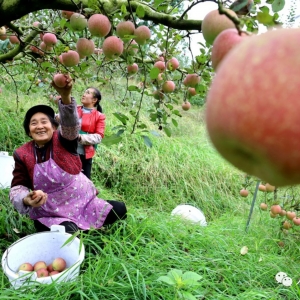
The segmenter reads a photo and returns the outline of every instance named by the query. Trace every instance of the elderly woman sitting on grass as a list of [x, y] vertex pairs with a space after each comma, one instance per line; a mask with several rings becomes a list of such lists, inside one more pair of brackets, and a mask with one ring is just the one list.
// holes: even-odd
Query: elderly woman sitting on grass
[[76, 100], [71, 97], [71, 92], [73, 84], [72, 79], [66, 74], [67, 85], [61, 89], [52, 82], [53, 86], [61, 96], [59, 103], [60, 126], [57, 131], [57, 123], [54, 119], [55, 114], [52, 108], [46, 105], [37, 105], [29, 109], [26, 114], [23, 123], [26, 134], [33, 139], [14, 151], [15, 167], [9, 196], [15, 208], [22, 214], [28, 214], [33, 221], [37, 232], [50, 230], [50, 225], [65, 225], [66, 232], [73, 233], [78, 230], [87, 230], [91, 228], [99, 228], [105, 225], [111, 224], [120, 219], [126, 218], [127, 209], [124, 203], [119, 201], [101, 199], [97, 197], [97, 191], [93, 183], [81, 172], [82, 166], [81, 161], [77, 153], [79, 125]]

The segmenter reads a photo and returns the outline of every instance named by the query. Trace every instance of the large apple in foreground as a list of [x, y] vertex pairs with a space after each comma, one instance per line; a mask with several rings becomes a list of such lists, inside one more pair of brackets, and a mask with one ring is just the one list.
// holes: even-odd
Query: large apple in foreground
[[275, 186], [286, 186], [300, 183], [300, 90], [300, 58], [299, 54], [300, 44], [300, 28], [277, 29], [255, 36], [248, 37], [232, 49], [224, 58], [218, 69], [207, 96], [206, 121], [208, 133], [212, 142], [221, 155], [235, 166], [248, 174], [253, 175]]

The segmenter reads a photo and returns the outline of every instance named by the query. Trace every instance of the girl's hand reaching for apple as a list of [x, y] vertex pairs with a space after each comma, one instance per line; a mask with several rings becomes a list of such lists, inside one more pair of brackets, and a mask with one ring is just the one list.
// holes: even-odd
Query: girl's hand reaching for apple
[[42, 191], [40, 190], [36, 190], [29, 193], [28, 194], [23, 200], [23, 203], [28, 206], [35, 207], [39, 207], [46, 203], [48, 195]]

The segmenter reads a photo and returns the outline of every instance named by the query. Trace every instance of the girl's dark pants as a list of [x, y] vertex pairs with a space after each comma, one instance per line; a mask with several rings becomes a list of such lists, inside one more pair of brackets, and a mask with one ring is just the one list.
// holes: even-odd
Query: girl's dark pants
[[90, 180], [91, 176], [92, 162], [92, 158], [87, 159], [86, 160], [85, 155], [79, 155], [82, 163], [82, 173], [84, 173]]
[[[104, 222], [103, 226], [112, 224], [115, 222], [119, 220], [126, 219], [127, 215], [127, 210], [125, 204], [125, 203], [119, 201], [111, 200], [105, 200], [113, 206], [107, 217]], [[65, 231], [68, 233], [72, 234], [79, 230], [78, 226], [74, 223], [69, 221], [65, 221], [58, 225], [62, 225], [65, 226]], [[34, 220], [34, 225], [36, 229], [37, 232], [48, 231], [50, 231], [50, 228], [46, 226], [37, 220]]]

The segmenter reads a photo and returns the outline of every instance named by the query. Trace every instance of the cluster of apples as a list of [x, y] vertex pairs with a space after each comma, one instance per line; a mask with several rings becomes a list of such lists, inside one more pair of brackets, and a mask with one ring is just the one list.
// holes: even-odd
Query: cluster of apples
[[[258, 189], [259, 191], [264, 192], [274, 192], [276, 188], [276, 187], [268, 183], [264, 184], [259, 184]], [[248, 192], [247, 188], [244, 188], [240, 190], [240, 196], [245, 197], [247, 197], [249, 194], [249, 190]]]
[[[293, 227], [293, 225], [298, 226], [300, 226], [300, 219], [297, 215], [295, 211], [287, 211], [284, 209], [278, 204], [272, 204], [270, 208], [270, 217], [273, 218], [280, 217], [284, 217], [287, 219], [282, 222], [282, 228], [286, 230], [287, 230]], [[268, 205], [265, 203], [261, 203], [260, 206], [261, 209], [267, 211], [268, 209]]]
[[[174, 57], [170, 58], [166, 63], [163, 55], [160, 55], [156, 60], [154, 64], [154, 68], [157, 68], [159, 72], [155, 80], [158, 84], [158, 88], [152, 92], [155, 99], [160, 100], [164, 99], [167, 94], [174, 92], [176, 88], [176, 84], [172, 80], [168, 80], [166, 77], [165, 71], [169, 71], [172, 72], [179, 68], [179, 61]], [[189, 97], [193, 96], [197, 94], [195, 87], [201, 82], [201, 78], [198, 74], [194, 73], [192, 74], [188, 74], [184, 77], [183, 83], [187, 88], [187, 93]], [[182, 104], [182, 109], [186, 111], [190, 109], [191, 105], [189, 101], [185, 100]]]
[[[67, 67], [72, 67], [78, 65], [81, 59], [82, 59], [93, 54], [104, 54], [107, 59], [113, 59], [117, 58], [124, 53], [127, 55], [134, 55], [138, 50], [138, 45], [142, 45], [148, 42], [151, 37], [151, 31], [147, 26], [143, 25], [136, 28], [133, 22], [129, 21], [123, 21], [117, 24], [116, 29], [116, 35], [107, 36], [110, 32], [112, 27], [111, 23], [107, 16], [102, 14], [93, 14], [88, 19], [82, 14], [76, 12], [66, 11], [62, 11], [62, 17], [68, 19], [72, 31], [77, 32], [87, 31], [90, 35], [88, 38], [82, 37], [76, 41], [76, 49], [71, 49], [59, 55], [57, 59], [64, 65]], [[57, 38], [55, 33], [48, 32], [40, 34], [41, 42], [39, 47], [31, 46], [31, 51], [44, 55], [42, 53], [52, 51], [52, 47], [57, 44]], [[92, 38], [104, 38], [101, 49], [99, 48], [95, 48], [95, 44]], [[33, 26], [40, 26], [39, 22], [34, 22]]]
[[58, 274], [66, 269], [66, 262], [63, 258], [59, 257], [53, 260], [48, 266], [45, 261], [37, 261], [36, 263], [32, 264], [27, 262], [20, 265], [18, 270], [27, 271], [31, 272], [34, 271], [36, 272], [38, 278], [50, 276]]
[[[136, 28], [134, 23], [128, 20], [119, 22], [115, 28], [115, 35], [106, 36], [111, 32], [112, 25], [108, 17], [102, 14], [93, 14], [88, 19], [82, 14], [70, 11], [61, 11], [62, 17], [68, 19], [71, 29], [76, 32], [88, 31], [90, 38], [80, 37], [76, 42], [76, 49], [70, 49], [60, 54], [57, 59], [60, 63], [67, 67], [72, 67], [78, 65], [82, 59], [93, 54], [104, 54], [106, 59], [115, 59], [122, 55], [133, 57], [138, 51], [140, 45], [143, 45], [149, 41], [151, 37], [151, 31], [147, 26], [143, 25]], [[163, 73], [166, 71], [175, 71], [179, 66], [178, 60], [174, 57], [169, 58], [165, 63], [165, 56], [160, 56], [154, 64], [154, 67], [158, 68], [159, 72], [157, 77], [157, 81], [160, 85], [159, 89], [154, 92], [154, 97], [158, 99], [163, 98], [166, 94], [174, 92], [176, 86], [172, 80], [168, 80]], [[40, 34], [41, 43], [38, 47], [31, 45], [31, 51], [44, 55], [47, 52], [51, 52], [58, 41], [56, 34], [49, 32], [44, 32]], [[196, 94], [195, 86], [200, 82], [200, 76], [197, 74], [187, 74], [183, 82], [187, 89], [187, 95], [192, 96]], [[127, 71], [129, 75], [133, 75], [137, 73], [139, 69], [138, 63], [127, 64]], [[63, 74], [55, 74], [53, 78], [58, 87], [65, 87]], [[101, 49], [95, 48], [94, 37], [99, 38], [104, 38]], [[182, 110], [189, 110], [191, 105], [187, 100], [182, 105]], [[34, 22], [32, 26], [39, 27], [40, 22]]]

